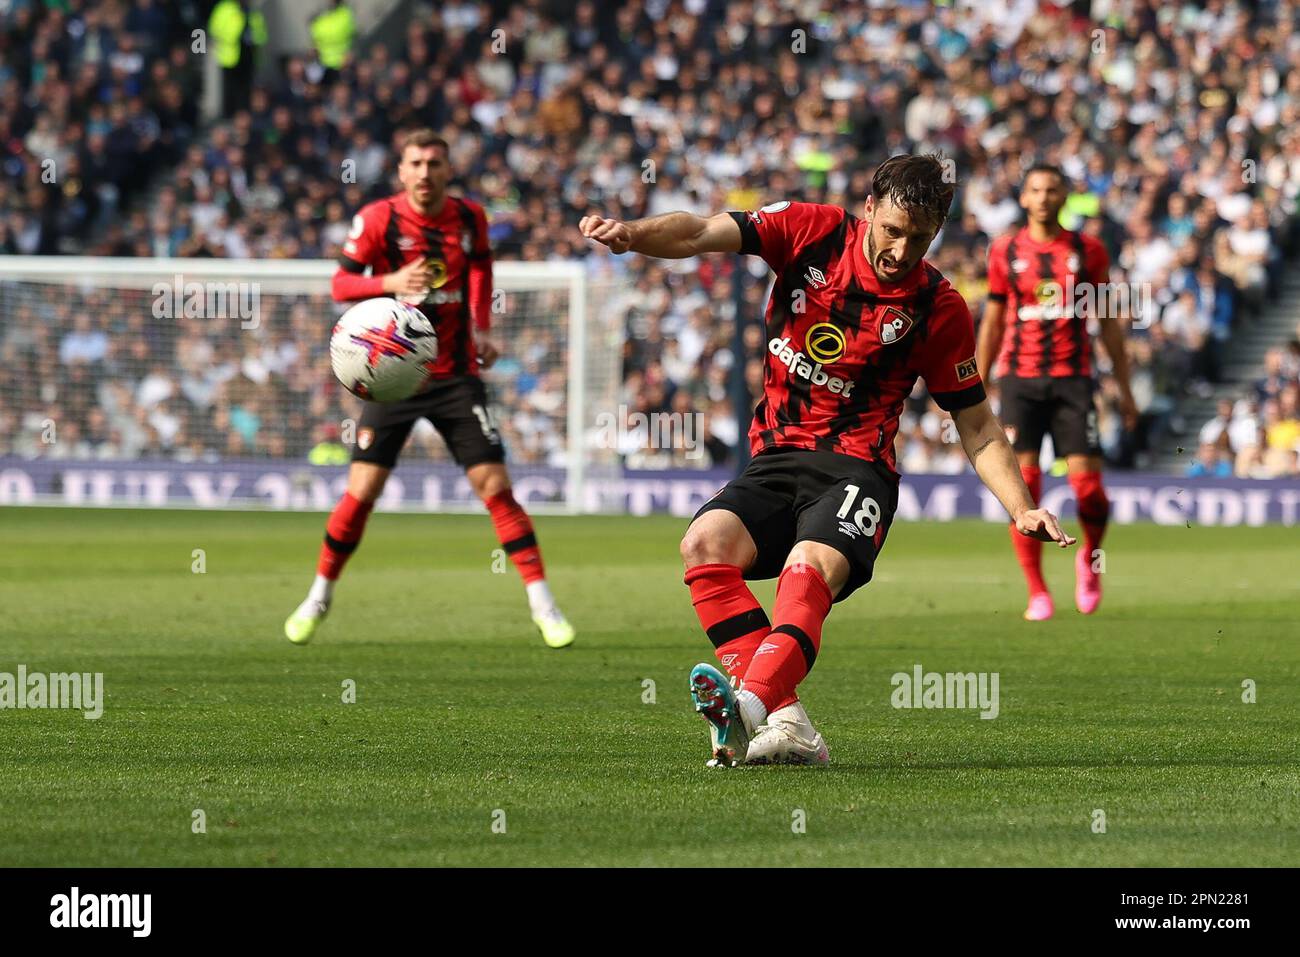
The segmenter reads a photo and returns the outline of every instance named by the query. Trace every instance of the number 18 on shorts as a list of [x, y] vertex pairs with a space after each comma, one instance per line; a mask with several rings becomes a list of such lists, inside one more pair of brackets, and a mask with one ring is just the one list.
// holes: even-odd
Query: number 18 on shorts
[[778, 577], [793, 546], [800, 541], [820, 542], [841, 552], [850, 563], [849, 581], [834, 598], [837, 603], [869, 581], [898, 504], [897, 479], [882, 465], [839, 453], [786, 448], [756, 455], [741, 475], [727, 485], [697, 512], [697, 516], [719, 508], [737, 515], [755, 543], [758, 558], [745, 572], [746, 579], [759, 580]]

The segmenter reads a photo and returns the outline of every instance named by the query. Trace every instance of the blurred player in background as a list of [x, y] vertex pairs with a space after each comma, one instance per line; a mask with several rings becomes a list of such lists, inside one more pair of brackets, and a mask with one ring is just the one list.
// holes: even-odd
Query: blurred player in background
[[[1076, 607], [1084, 614], [1094, 613], [1101, 601], [1099, 550], [1109, 517], [1109, 502], [1101, 481], [1102, 457], [1098, 434], [1088, 304], [1108, 301], [1099, 294], [1108, 282], [1109, 258], [1098, 239], [1062, 228], [1058, 218], [1069, 192], [1063, 172], [1052, 166], [1036, 166], [1026, 174], [1019, 199], [1028, 221], [1018, 232], [997, 238], [990, 246], [988, 267], [989, 295], [978, 339], [977, 359], [981, 375], [991, 384], [996, 376], [1001, 398], [1000, 415], [1017, 456], [1024, 481], [1037, 503], [1042, 489], [1040, 458], [1044, 434], [1051, 433], [1055, 453], [1066, 458], [1085, 545], [1076, 554]], [[1054, 615], [1054, 603], [1042, 574], [1042, 544], [1017, 533], [1012, 529], [1012, 543], [1027, 582], [1029, 597], [1025, 620], [1046, 620]], [[1126, 427], [1132, 429], [1137, 422], [1123, 333], [1116, 316], [1098, 314], [1100, 337], [1112, 363]]]
[[336, 581], [357, 546], [374, 503], [378, 498], [417, 419], [427, 418], [439, 432], [488, 510], [502, 548], [510, 555], [524, 582], [533, 620], [549, 647], [561, 648], [574, 641], [575, 632], [558, 607], [547, 585], [540, 551], [529, 516], [513, 496], [501, 438], [490, 414], [486, 388], [478, 372], [494, 363], [499, 351], [473, 331], [488, 332], [493, 266], [484, 211], [479, 205], [445, 192], [451, 177], [448, 144], [429, 129], [409, 133], [401, 148], [398, 171], [403, 192], [365, 206], [354, 219], [331, 286], [335, 301], [350, 302], [388, 295], [417, 305], [436, 327], [439, 345], [431, 388], [410, 399], [391, 403], [366, 402], [358, 427], [346, 491], [330, 515], [320, 553], [317, 574], [306, 599], [285, 622], [285, 633], [295, 644], [308, 642], [328, 613]]
[[[939, 157], [900, 155], [879, 165], [861, 219], [835, 206], [780, 201], [752, 212], [727, 212], [704, 218], [683, 211], [626, 223], [592, 215], [580, 221], [583, 234], [612, 248], [660, 258], [684, 258], [713, 251], [761, 256], [777, 274], [767, 307], [764, 394], [749, 430], [753, 458], [746, 470], [698, 511], [680, 546], [696, 613], [729, 677], [703, 662], [692, 670], [690, 685], [696, 708], [709, 723], [714, 766], [750, 763], [827, 764], [828, 750], [795, 693], [818, 657], [823, 626], [832, 606], [869, 581], [898, 503], [894, 442], [905, 401], [921, 376], [940, 407], [951, 413], [965, 451], [980, 477], [1011, 515], [1019, 535], [1071, 545], [1051, 513], [1035, 507], [1003, 430], [990, 407], [976, 366], [974, 326], [965, 301], [923, 256], [946, 219], [955, 189]], [[769, 619], [744, 580], [779, 578], [773, 616]]]

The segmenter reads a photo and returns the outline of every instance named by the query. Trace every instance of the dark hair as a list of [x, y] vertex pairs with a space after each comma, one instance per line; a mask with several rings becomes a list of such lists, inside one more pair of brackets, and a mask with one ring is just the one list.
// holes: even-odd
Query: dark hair
[[446, 140], [437, 134], [433, 129], [425, 127], [410, 131], [400, 138], [398, 151], [399, 157], [403, 156], [407, 148], [412, 146], [422, 148], [432, 146], [440, 147], [446, 155], [450, 155], [449, 145]]
[[1069, 181], [1065, 174], [1058, 166], [1044, 163], [1038, 163], [1027, 170], [1022, 180], [1021, 189], [1023, 191], [1031, 175], [1038, 172], [1042, 172], [1051, 174], [1057, 177], [1062, 186], [1067, 186]]
[[936, 230], [946, 221], [955, 194], [956, 180], [952, 161], [937, 152], [923, 155], [895, 155], [881, 163], [874, 174], [871, 193], [877, 204], [889, 197], [902, 210], [910, 211], [919, 210], [934, 223]]

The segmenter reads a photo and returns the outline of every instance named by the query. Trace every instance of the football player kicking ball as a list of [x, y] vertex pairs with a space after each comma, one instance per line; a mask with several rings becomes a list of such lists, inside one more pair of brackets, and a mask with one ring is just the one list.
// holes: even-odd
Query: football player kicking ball
[[[946, 218], [954, 191], [937, 156], [896, 156], [879, 166], [861, 219], [837, 207], [782, 201], [753, 212], [724, 212], [705, 219], [682, 211], [626, 224], [589, 215], [580, 223], [583, 234], [621, 252], [675, 259], [718, 251], [761, 256], [777, 273], [766, 312], [765, 387], [749, 433], [753, 458], [744, 472], [699, 510], [680, 545], [693, 605], [729, 679], [711, 664], [698, 664], [689, 677], [694, 704], [709, 724], [714, 766], [747, 763], [827, 764], [829, 751], [798, 699], [797, 688], [818, 657], [824, 621], [832, 607], [869, 581], [898, 503], [898, 482], [893, 445], [904, 403], [919, 375], [941, 407], [951, 412], [970, 462], [1025, 536], [1072, 545], [1052, 514], [1034, 506], [1001, 426], [989, 408], [975, 363], [974, 324], [965, 302], [923, 255]], [[779, 578], [773, 616], [769, 619], [744, 580]]]
[[477, 341], [470, 321], [482, 333], [488, 330], [493, 270], [485, 217], [481, 206], [445, 192], [451, 176], [448, 143], [426, 128], [409, 134], [401, 148], [398, 171], [403, 192], [368, 205], [355, 217], [331, 286], [335, 300], [345, 302], [390, 295], [414, 304], [433, 322], [440, 348], [432, 370], [433, 385], [410, 400], [390, 403], [366, 402], [360, 420], [345, 493], [328, 519], [316, 577], [307, 597], [284, 624], [287, 637], [297, 644], [308, 642], [328, 613], [336, 580], [361, 539], [367, 519], [417, 418], [427, 418], [438, 430], [489, 513], [504, 551], [510, 555], [524, 582], [533, 619], [547, 645], [559, 649], [574, 641], [574, 629], [560, 612], [546, 582], [541, 554], [529, 516], [513, 497], [501, 439], [489, 416], [487, 394], [478, 369], [489, 367], [499, 353], [488, 341]]
[[[1076, 554], [1075, 606], [1083, 615], [1095, 612], [1101, 602], [1101, 578], [1095, 563], [1109, 516], [1109, 501], [1103, 488], [1092, 370], [1092, 344], [1087, 328], [1091, 305], [1104, 301], [1098, 294], [1108, 280], [1109, 260], [1100, 240], [1061, 228], [1058, 217], [1067, 197], [1066, 180], [1059, 168], [1037, 165], [1026, 174], [1019, 200], [1027, 215], [1027, 225], [1011, 235], [1001, 236], [990, 245], [988, 270], [989, 294], [978, 340], [977, 365], [988, 382], [992, 364], [1001, 393], [1000, 417], [1007, 428], [1024, 480], [1036, 503], [1041, 495], [1042, 475], [1039, 463], [1044, 434], [1051, 433], [1056, 454], [1065, 457], [1085, 544]], [[1042, 574], [1042, 543], [1013, 532], [1012, 543], [1026, 580], [1029, 597], [1024, 619], [1037, 622], [1054, 616], [1054, 603]], [[1137, 421], [1122, 330], [1116, 317], [1098, 314], [1101, 341], [1111, 359], [1125, 425], [1131, 429]]]

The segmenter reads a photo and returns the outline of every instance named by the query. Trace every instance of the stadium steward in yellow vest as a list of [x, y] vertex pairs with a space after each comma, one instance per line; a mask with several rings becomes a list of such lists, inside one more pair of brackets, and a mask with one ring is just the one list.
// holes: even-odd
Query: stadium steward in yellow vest
[[319, 14], [311, 21], [310, 31], [320, 62], [326, 69], [338, 70], [343, 67], [350, 52], [356, 31], [355, 19], [351, 10], [343, 0], [336, 0], [335, 5]]

